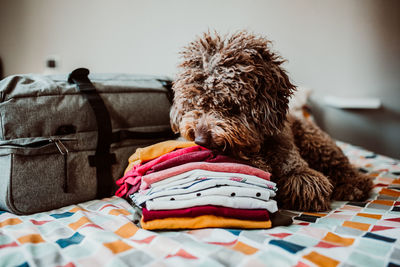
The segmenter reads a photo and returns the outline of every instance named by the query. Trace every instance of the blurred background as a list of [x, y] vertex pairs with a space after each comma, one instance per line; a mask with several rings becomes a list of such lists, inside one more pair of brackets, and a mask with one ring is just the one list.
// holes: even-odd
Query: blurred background
[[[391, 157], [400, 158], [400, 0], [340, 0], [332, 1], [310, 0], [252, 0], [246, 1], [234, 0], [204, 1], [184, 0], [151, 0], [147, 1], [131, 0], [0, 0], [0, 77], [21, 73], [67, 73], [78, 67], [86, 67], [97, 73], [114, 72], [167, 75], [173, 78], [177, 70], [180, 49], [204, 31], [216, 30], [222, 33], [234, 32], [243, 29], [265, 36], [272, 40], [274, 49], [289, 61], [284, 66], [297, 86], [311, 89], [313, 93], [310, 104], [319, 125], [336, 139], [348, 142]], [[327, 105], [324, 100], [327, 95], [356, 101], [363, 99], [380, 101], [380, 107], [355, 107], [340, 108]]]

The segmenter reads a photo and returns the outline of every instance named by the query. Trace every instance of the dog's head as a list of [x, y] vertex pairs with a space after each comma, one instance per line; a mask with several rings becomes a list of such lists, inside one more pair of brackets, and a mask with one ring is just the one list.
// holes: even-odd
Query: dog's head
[[180, 70], [173, 85], [174, 95], [174, 102], [170, 113], [172, 129], [187, 139], [214, 150], [223, 151], [245, 159], [251, 153], [257, 153], [266, 137], [278, 134], [282, 128], [285, 121], [288, 108], [288, 100], [295, 87], [290, 81], [286, 73], [280, 66], [285, 61], [270, 50], [270, 43], [267, 39], [245, 32], [239, 32], [230, 36], [222, 37], [216, 33], [214, 34], [206, 33], [200, 38], [190, 43], [182, 52], [183, 61], [180, 65]]

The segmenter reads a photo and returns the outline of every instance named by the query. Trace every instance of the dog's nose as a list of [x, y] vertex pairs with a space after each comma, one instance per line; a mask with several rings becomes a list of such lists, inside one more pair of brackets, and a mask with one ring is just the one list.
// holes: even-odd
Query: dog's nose
[[195, 138], [194, 142], [198, 145], [205, 147], [208, 147], [210, 143], [210, 134], [206, 131], [199, 131], [195, 134]]
[[196, 137], [194, 142], [198, 145], [205, 147], [207, 147], [208, 143], [209, 143], [207, 139], [202, 136], [198, 136]]

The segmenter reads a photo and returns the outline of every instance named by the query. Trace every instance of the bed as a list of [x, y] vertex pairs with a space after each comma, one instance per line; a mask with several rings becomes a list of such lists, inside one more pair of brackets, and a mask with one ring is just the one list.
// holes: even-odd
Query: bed
[[281, 212], [293, 216], [294, 224], [261, 230], [209, 229], [178, 231], [150, 231], [141, 229], [136, 225], [140, 219], [138, 211], [125, 200], [117, 197], [95, 200], [50, 211], [26, 216], [19, 216], [0, 210], [0, 266], [240, 266], [383, 266], [400, 266], [400, 162], [339, 141], [338, 144], [356, 167], [374, 178], [375, 187], [371, 196], [366, 202], [333, 202], [331, 211], [323, 213], [310, 213], [285, 210]]

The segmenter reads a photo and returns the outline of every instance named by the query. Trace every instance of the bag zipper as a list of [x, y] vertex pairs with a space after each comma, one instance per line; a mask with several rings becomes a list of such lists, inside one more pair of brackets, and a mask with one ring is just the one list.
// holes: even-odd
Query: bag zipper
[[68, 148], [63, 144], [67, 141], [77, 141], [77, 139], [75, 138], [62, 138], [48, 137], [50, 138], [40, 140], [36, 140], [36, 141], [24, 144], [17, 144], [12, 142], [13, 140], [8, 141], [10, 142], [0, 144], [0, 148], [21, 148], [34, 149], [43, 147], [52, 143], [56, 144], [57, 148], [59, 145], [61, 150], [64, 154], [66, 150], [67, 151], [69, 152]]
[[[67, 170], [68, 166], [67, 162], [67, 158], [69, 151], [65, 144], [58, 138], [50, 137], [49, 141], [50, 143], [54, 143], [57, 148], [61, 154], [64, 158], [64, 176], [63, 191], [64, 193], [68, 193], [68, 172]], [[64, 141], [73, 141], [77, 139], [75, 139], [64, 139]]]
[[[61, 139], [57, 138], [50, 137], [52, 138], [49, 139], [49, 143], [50, 142], [54, 143], [57, 148], [62, 155], [65, 155], [69, 153], [69, 152], [68, 148], [63, 144], [65, 143], [62, 143]], [[68, 141], [70, 141], [69, 139]]]

